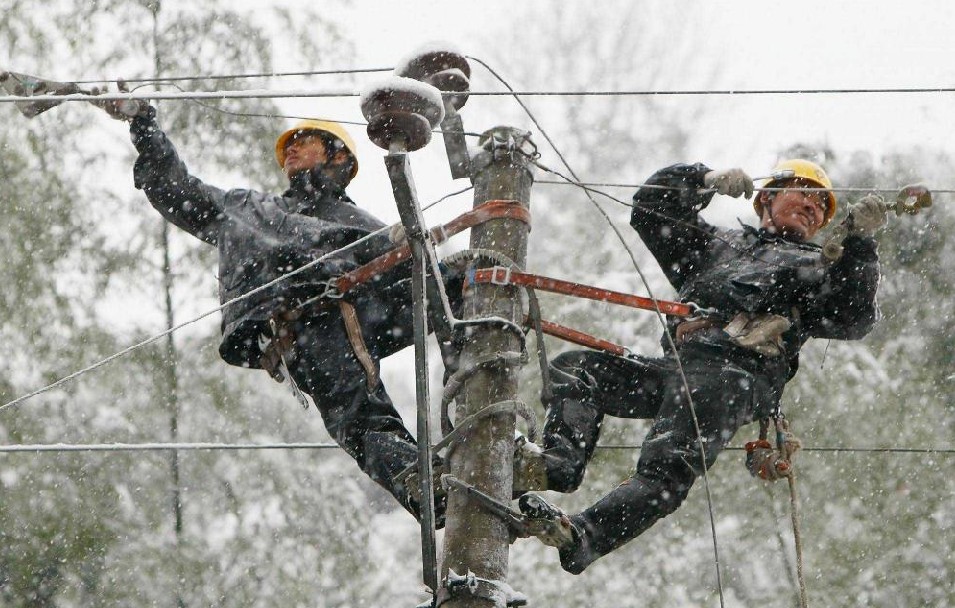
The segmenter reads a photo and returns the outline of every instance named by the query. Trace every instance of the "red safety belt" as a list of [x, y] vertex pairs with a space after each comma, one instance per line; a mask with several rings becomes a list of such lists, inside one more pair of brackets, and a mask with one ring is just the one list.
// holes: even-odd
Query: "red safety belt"
[[[602, 350], [620, 356], [628, 355], [628, 350], [624, 347], [617, 344], [553, 322], [541, 320], [541, 330], [546, 334], [582, 346], [598, 350]], [[528, 318], [524, 324], [531, 327], [531, 322]]]
[[622, 305], [645, 310], [659, 310], [663, 314], [688, 317], [701, 313], [699, 307], [694, 304], [653, 299], [604, 289], [587, 285], [516, 271], [503, 267], [476, 269], [469, 277], [469, 282], [481, 284], [510, 285], [529, 287], [545, 291]]
[[[514, 219], [530, 225], [531, 221], [530, 211], [515, 200], [490, 200], [463, 214], [444, 225], [431, 229], [431, 235], [436, 245], [448, 240], [452, 236], [493, 219]], [[362, 284], [387, 271], [403, 261], [410, 258], [410, 245], [404, 245], [388, 252], [360, 267], [341, 276], [333, 282], [338, 295], [344, 294], [358, 285]]]

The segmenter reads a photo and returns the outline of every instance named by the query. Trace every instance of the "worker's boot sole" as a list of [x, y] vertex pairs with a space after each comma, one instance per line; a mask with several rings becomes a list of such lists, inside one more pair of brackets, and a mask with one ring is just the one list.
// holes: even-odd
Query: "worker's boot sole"
[[568, 516], [562, 511], [535, 494], [525, 494], [519, 498], [518, 505], [521, 512], [527, 519], [528, 531], [530, 535], [534, 536], [546, 545], [559, 548], [571, 547], [577, 542], [578, 532]]

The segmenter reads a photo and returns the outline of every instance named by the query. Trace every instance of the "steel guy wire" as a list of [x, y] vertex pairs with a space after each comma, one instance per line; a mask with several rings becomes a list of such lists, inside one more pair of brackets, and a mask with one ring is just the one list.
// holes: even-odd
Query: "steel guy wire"
[[[307, 442], [271, 443], [226, 443], [204, 442], [158, 442], [128, 443], [118, 442], [102, 444], [0, 444], [0, 453], [106, 452], [119, 451], [220, 451], [243, 450], [312, 449], [341, 449], [337, 443]], [[799, 452], [880, 454], [955, 455], [955, 448], [934, 448], [874, 447], [870, 448], [858, 447], [803, 447]], [[642, 450], [642, 444], [600, 444], [595, 449], [600, 451]], [[729, 451], [745, 451], [745, 446], [728, 446], [723, 449]]]
[[[647, 279], [642, 271], [633, 251], [620, 231], [611, 219], [609, 215], [597, 202], [590, 192], [585, 190], [588, 198], [610, 226], [627, 252], [640, 279], [643, 283], [650, 297], [654, 302], [655, 314], [662, 327], [668, 344], [673, 354], [686, 395], [689, 412], [690, 411], [699, 445], [702, 468], [702, 475], [709, 516], [715, 560], [716, 579], [721, 608], [725, 606], [722, 582], [719, 551], [712, 498], [707, 471], [706, 455], [703, 437], [688, 381], [672, 335], [668, 327]], [[572, 177], [579, 182], [578, 177], [564, 156], [549, 135], [510, 84], [485, 62], [481, 59], [469, 57], [480, 64], [505, 86], [548, 142]]]
[[[147, 338], [86, 367], [65, 376], [45, 386], [0, 405], [0, 411], [18, 404], [38, 395], [49, 391], [80, 376], [99, 368], [121, 357], [197, 322], [222, 310], [284, 281], [289, 278], [302, 273], [334, 255], [338, 255], [380, 234], [386, 234], [392, 226], [385, 226], [332, 252], [327, 253], [316, 259], [271, 281], [223, 303], [217, 307]], [[469, 190], [474, 186], [470, 186], [461, 190], [450, 193], [425, 206], [422, 210], [426, 210], [451, 197]]]

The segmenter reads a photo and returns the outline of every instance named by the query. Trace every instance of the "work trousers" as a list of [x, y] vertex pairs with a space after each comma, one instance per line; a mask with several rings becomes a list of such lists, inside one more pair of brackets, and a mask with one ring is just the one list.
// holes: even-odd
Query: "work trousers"
[[[548, 410], [544, 434], [544, 455], [550, 489], [569, 493], [579, 486], [598, 439], [604, 415], [654, 420], [643, 444], [634, 474], [586, 510], [570, 518], [580, 532], [579, 543], [560, 551], [562, 567], [571, 573], [580, 573], [592, 562], [640, 535], [658, 520], [676, 510], [705, 466], [683, 379], [673, 358], [620, 357], [596, 351], [577, 351], [561, 354], [552, 362], [555, 394]], [[698, 421], [707, 469], [741, 426], [771, 413], [777, 408], [782, 387], [761, 370], [759, 355], [730, 357], [719, 347], [689, 343], [680, 349], [680, 358]]]
[[[404, 424], [380, 380], [372, 388], [368, 386], [366, 372], [356, 356], [348, 338], [343, 320], [336, 307], [320, 314], [301, 319], [295, 325], [296, 341], [289, 365], [291, 375], [301, 390], [311, 396], [330, 435], [357, 463], [365, 473], [395, 497], [410, 512], [418, 518], [418, 507], [403, 484], [394, 482], [394, 477], [405, 468], [416, 464], [417, 456], [415, 440]], [[379, 341], [366, 335], [367, 348], [377, 369], [380, 361]], [[361, 318], [364, 311], [359, 307], [358, 313]]]

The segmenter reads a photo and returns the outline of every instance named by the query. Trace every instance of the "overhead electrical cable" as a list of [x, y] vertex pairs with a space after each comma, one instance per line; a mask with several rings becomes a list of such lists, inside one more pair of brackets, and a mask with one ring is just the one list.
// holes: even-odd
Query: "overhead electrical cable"
[[121, 81], [128, 83], [164, 83], [186, 81], [219, 80], [230, 80], [264, 78], [330, 75], [385, 72], [392, 71], [394, 67], [382, 67], [380, 68], [360, 68], [319, 70], [246, 73], [218, 75], [171, 76], [155, 77], [96, 79], [88, 79], [72, 81], [77, 84], [100, 84]]
[[[468, 91], [470, 97], [509, 97], [515, 95], [545, 97], [639, 97], [691, 96], [800, 95], [839, 94], [900, 94], [955, 93], [955, 87], [914, 87], [906, 88], [811, 89], [738, 89], [716, 90], [683, 90], [557, 91]], [[248, 89], [243, 90], [199, 91], [180, 94], [160, 93], [151, 96], [152, 99], [186, 99], [269, 98], [300, 98], [357, 97], [362, 94], [356, 90], [300, 89], [279, 90], [271, 89]], [[0, 102], [37, 101], [89, 101], [92, 97], [82, 94], [65, 95], [0, 96]], [[149, 99], [120, 93], [116, 94], [111, 93], [98, 96], [102, 100]], [[450, 95], [456, 92], [444, 91]]]
[[[129, 443], [120, 442], [101, 444], [16, 444], [0, 445], [0, 453], [24, 453], [91, 452], [183, 450], [181, 451], [213, 451], [299, 449], [341, 449], [337, 443], [305, 442], [271, 443], [159, 442]], [[803, 447], [800, 452], [883, 454], [943, 455], [955, 455], [955, 448], [855, 447], [837, 447]], [[594, 448], [600, 451], [638, 450], [642, 449], [642, 444], [601, 444]], [[746, 451], [744, 446], [726, 446], [725, 451]]]
[[[535, 184], [561, 185], [568, 186], [589, 187], [593, 188], [598, 187], [625, 188], [630, 189], [649, 188], [679, 190], [677, 187], [654, 184], [607, 182], [577, 182], [566, 179], [562, 180], [535, 180]], [[899, 187], [891, 188], [878, 186], [870, 187], [843, 187], [821, 188], [799, 188], [804, 191], [859, 193], [868, 193], [877, 192], [898, 193]], [[780, 192], [788, 189], [779, 187], [770, 187], [766, 188], [754, 188], [754, 192], [764, 191], [769, 192]], [[932, 193], [940, 193], [955, 194], [955, 189], [943, 189], [931, 188]], [[633, 205], [624, 202], [628, 207]]]
[[[190, 99], [191, 102], [207, 109], [226, 115], [244, 118], [257, 118], [276, 119], [299, 120], [322, 120], [341, 124], [368, 127], [368, 121], [352, 121], [320, 116], [301, 116], [281, 114], [248, 112], [237, 111], [220, 108], [200, 100], [194, 99]], [[468, 137], [480, 137], [481, 133], [463, 131], [463, 134]], [[184, 92], [184, 89], [173, 83], [170, 83], [164, 86], [172, 86]], [[432, 129], [433, 133], [443, 134], [445, 131], [438, 129]]]

